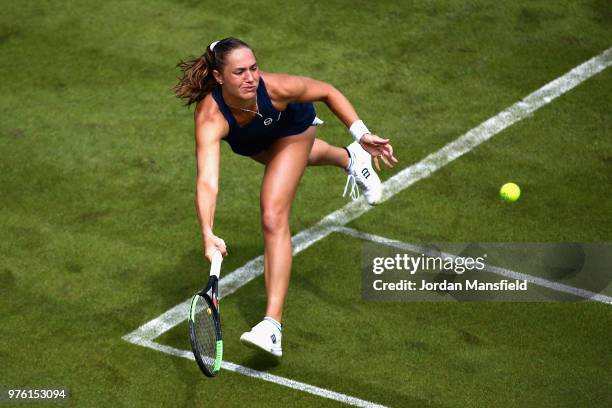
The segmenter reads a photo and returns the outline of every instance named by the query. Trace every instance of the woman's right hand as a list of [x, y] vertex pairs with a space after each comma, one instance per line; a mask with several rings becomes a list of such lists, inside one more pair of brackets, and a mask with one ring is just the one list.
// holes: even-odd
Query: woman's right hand
[[384, 139], [375, 135], [367, 133], [362, 136], [359, 142], [365, 151], [366, 150], [372, 156], [375, 167], [377, 171], [381, 171], [381, 169], [378, 161], [379, 157], [388, 168], [393, 168], [393, 165], [399, 161], [394, 156], [392, 147], [389, 139]]
[[220, 251], [223, 256], [224, 257], [228, 255], [227, 249], [224, 240], [220, 238], [213, 234], [211, 234], [206, 236], [205, 241], [205, 255], [208, 260], [212, 263], [212, 257], [215, 251]]

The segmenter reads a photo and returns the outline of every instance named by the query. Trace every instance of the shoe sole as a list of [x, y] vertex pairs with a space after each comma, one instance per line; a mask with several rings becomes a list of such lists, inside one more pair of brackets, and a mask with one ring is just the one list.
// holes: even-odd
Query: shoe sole
[[280, 354], [276, 354], [272, 351], [259, 345], [259, 344], [252, 342], [249, 339], [241, 337], [240, 340], [242, 344], [252, 349], [259, 350], [263, 351], [275, 357], [281, 357], [282, 355], [282, 350]]

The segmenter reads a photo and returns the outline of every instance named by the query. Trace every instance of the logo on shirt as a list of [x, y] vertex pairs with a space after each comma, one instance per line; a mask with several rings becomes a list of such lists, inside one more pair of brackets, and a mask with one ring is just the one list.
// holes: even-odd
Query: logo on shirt
[[273, 119], [271, 118], [266, 118], [264, 121], [264, 125], [268, 126], [269, 125], [273, 122]]

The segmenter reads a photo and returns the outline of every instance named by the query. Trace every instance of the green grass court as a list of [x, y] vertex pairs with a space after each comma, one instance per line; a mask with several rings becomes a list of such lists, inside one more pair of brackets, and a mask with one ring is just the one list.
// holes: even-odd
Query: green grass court
[[[340, 402], [226, 370], [213, 380], [204, 377], [193, 361], [126, 342], [122, 337], [188, 298], [205, 283], [209, 265], [203, 259], [198, 222], [193, 202], [195, 169], [192, 113], [172, 95], [179, 59], [199, 55], [210, 42], [230, 35], [245, 39], [255, 50], [262, 70], [306, 75], [329, 82], [345, 92], [371, 130], [392, 140], [399, 163], [395, 171], [382, 171], [383, 180], [414, 164], [568, 71], [612, 47], [612, 8], [608, 1], [516, 1], [308, 2], [85, 1], [71, 2], [6, 0], [0, 15], [0, 262], [0, 387], [69, 388], [72, 395], [66, 406], [170, 406], [273, 407], [342, 406]], [[384, 406], [396, 407], [590, 407], [611, 405], [612, 305], [597, 302], [539, 303], [366, 303], [361, 300], [360, 275], [362, 241], [335, 232], [296, 255], [284, 317], [283, 358], [279, 364], [240, 345], [239, 336], [262, 316], [265, 300], [263, 277], [258, 277], [221, 301], [226, 361]], [[612, 227], [612, 69], [605, 69], [525, 118], [346, 225], [357, 230], [408, 242], [612, 242]], [[259, 221], [259, 187], [263, 166], [233, 154], [223, 143], [215, 232], [229, 244], [230, 255], [223, 264], [222, 276], [264, 253]], [[291, 214], [293, 234], [304, 231], [348, 202], [341, 195], [346, 176], [336, 168], [309, 168], [306, 172]], [[317, 104], [318, 115], [326, 121], [318, 136], [338, 146], [351, 142], [348, 132], [325, 106]], [[190, 350], [185, 321], [154, 340], [175, 349]], [[500, 202], [497, 189], [509, 180], [522, 187], [521, 199], [512, 205]], [[612, 285], [600, 292], [612, 297]]]

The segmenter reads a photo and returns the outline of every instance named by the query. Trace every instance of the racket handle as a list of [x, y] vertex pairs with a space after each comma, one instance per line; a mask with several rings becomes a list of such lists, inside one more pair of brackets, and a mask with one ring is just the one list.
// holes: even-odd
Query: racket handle
[[212, 260], [211, 264], [210, 275], [213, 276], [214, 274], [218, 279], [220, 274], [221, 264], [223, 259], [222, 255], [220, 251], [215, 251], [212, 256]]

